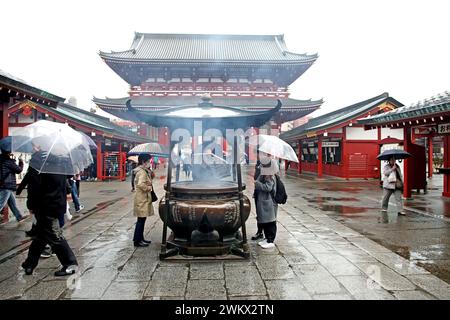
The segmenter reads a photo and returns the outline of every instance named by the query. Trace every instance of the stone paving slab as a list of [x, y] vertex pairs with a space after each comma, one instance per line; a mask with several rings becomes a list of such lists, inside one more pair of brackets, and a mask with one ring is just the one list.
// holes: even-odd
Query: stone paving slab
[[201, 300], [226, 300], [227, 296], [225, 286], [225, 280], [189, 280], [187, 284], [186, 299]]
[[410, 281], [421, 288], [439, 299], [450, 300], [450, 285], [436, 277], [431, 275], [410, 275], [406, 276]]
[[224, 266], [222, 262], [216, 263], [201, 262], [199, 263], [192, 263], [190, 266], [190, 271], [189, 278], [192, 280], [224, 280], [225, 277], [224, 272]]
[[310, 300], [312, 299], [310, 295], [305, 288], [300, 280], [297, 277], [296, 279], [284, 280], [269, 280], [265, 282], [267, 289], [268, 294], [270, 299], [281, 300], [281, 299], [298, 300]]
[[65, 298], [76, 299], [100, 299], [113, 280], [117, 274], [117, 269], [105, 268], [95, 268], [87, 271], [83, 274], [81, 276], [75, 284], [73, 289], [67, 291], [65, 297]]
[[109, 286], [104, 294], [101, 299], [104, 300], [137, 300], [142, 299], [145, 290], [148, 285], [148, 281], [128, 281], [126, 282], [114, 282]]
[[[250, 300], [281, 299], [320, 299], [324, 300], [375, 299], [449, 299], [450, 288], [448, 284], [385, 247], [348, 227], [317, 208], [302, 197], [291, 198], [288, 204], [280, 207], [276, 248], [264, 251], [255, 241], [249, 241], [251, 256], [250, 260], [187, 260], [182, 257], [172, 260], [160, 261], [159, 257], [162, 229], [162, 222], [156, 214], [147, 220], [145, 230], [146, 238], [153, 241], [148, 248], [134, 248], [132, 241], [135, 219], [131, 213], [131, 198], [128, 189], [128, 196], [109, 207], [93, 214], [64, 231], [80, 262], [80, 274], [70, 280], [54, 277], [53, 272], [60, 265], [56, 258], [41, 260], [34, 276], [26, 278], [20, 270], [20, 264], [25, 258], [26, 252], [0, 264], [0, 299], [7, 299], [110, 299], [234, 299]], [[256, 230], [254, 207], [247, 223], [249, 238]], [[286, 183], [287, 190], [299, 187], [296, 179], [288, 179]], [[252, 190], [252, 181], [247, 181], [247, 194]], [[157, 185], [157, 193], [162, 195], [162, 186]]]
[[225, 275], [226, 285], [227, 291], [229, 296], [246, 296], [265, 295], [267, 294], [265, 286], [256, 266], [244, 266], [242, 267], [225, 265]]
[[415, 290], [416, 286], [410, 281], [399, 273], [397, 273], [383, 264], [379, 263], [356, 263], [357, 266], [369, 277], [380, 285], [387, 290]]

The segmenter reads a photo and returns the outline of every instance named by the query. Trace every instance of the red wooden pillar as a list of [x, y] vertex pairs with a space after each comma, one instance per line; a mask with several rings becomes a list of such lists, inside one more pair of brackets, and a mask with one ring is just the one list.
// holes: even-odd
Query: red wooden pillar
[[302, 142], [300, 139], [298, 142], [298, 158], [299, 160], [297, 169], [299, 174], [303, 173], [302, 172]]
[[433, 174], [433, 136], [430, 134], [427, 139], [428, 149], [428, 178], [431, 178]]
[[[412, 192], [412, 182], [413, 168], [412, 163], [413, 159], [409, 158], [409, 159], [404, 160], [404, 184], [403, 197], [409, 199], [407, 198], [411, 198]], [[405, 127], [404, 130], [404, 150], [407, 152], [411, 152], [411, 143], [412, 145], [411, 137], [411, 133], [412, 129], [409, 127]]]
[[8, 109], [8, 105], [7, 103], [3, 103], [0, 105], [1, 117], [1, 138], [5, 137], [9, 135], [9, 126]]
[[[444, 149], [444, 158], [443, 167], [446, 168], [450, 168], [450, 135], [445, 135], [444, 137], [443, 135]], [[450, 174], [448, 173], [444, 173], [444, 178], [443, 176], [444, 181], [443, 186], [443, 191], [442, 196], [446, 197], [450, 197]]]
[[341, 163], [343, 170], [343, 175], [345, 179], [349, 179], [349, 161], [345, 161], [347, 160], [346, 147], [346, 127], [343, 127], [341, 143], [342, 143], [341, 148]]
[[97, 141], [97, 179], [101, 181], [102, 179], [103, 181], [103, 162], [102, 149], [102, 145], [101, 141]]
[[[0, 123], [1, 127], [0, 129], [1, 138], [8, 136], [9, 132], [8, 122], [8, 103], [6, 103], [0, 102], [0, 107], [1, 119]], [[5, 206], [1, 211], [2, 216], [3, 214], [3, 222], [8, 222], [9, 220], [9, 213], [8, 206], [6, 203]]]
[[320, 178], [321, 178], [323, 173], [322, 152], [322, 144], [323, 136], [319, 136], [318, 145], [318, 164], [317, 169], [318, 167], [317, 177]]

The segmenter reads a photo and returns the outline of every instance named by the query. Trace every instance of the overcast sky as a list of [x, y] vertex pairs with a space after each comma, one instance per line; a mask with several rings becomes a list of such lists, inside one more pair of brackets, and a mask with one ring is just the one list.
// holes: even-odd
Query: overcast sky
[[181, 0], [161, 1], [57, 1], [43, 0], [35, 1], [15, 0], [2, 2], [0, 23], [2, 34], [0, 45], [0, 68], [42, 89], [67, 98], [75, 95], [79, 106], [88, 109], [93, 106], [92, 97], [122, 97], [127, 95], [128, 85], [97, 56], [99, 51], [120, 51], [129, 49], [135, 32], [160, 33], [276, 34], [284, 34], [289, 51], [300, 53], [318, 53], [319, 57], [315, 64], [290, 87], [291, 97], [299, 99], [325, 99], [320, 113], [328, 112], [386, 92], [404, 104], [409, 104], [450, 89], [450, 58], [449, 23], [450, 0], [409, 1], [395, 0], [360, 1], [346, 0], [268, 1], [264, 0], [190, 1]]

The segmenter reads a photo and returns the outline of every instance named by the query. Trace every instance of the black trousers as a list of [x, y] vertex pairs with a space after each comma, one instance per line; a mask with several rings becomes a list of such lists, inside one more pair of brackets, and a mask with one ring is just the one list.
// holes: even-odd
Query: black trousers
[[132, 190], [136, 189], [135, 188], [134, 182], [135, 178], [135, 174], [133, 169], [132, 171], [131, 176], [131, 182]]
[[276, 235], [277, 229], [276, 221], [272, 222], [259, 224], [262, 228], [264, 232], [264, 235], [268, 243], [273, 243], [275, 239]]
[[[261, 224], [259, 223], [257, 223], [257, 234], [262, 234], [263, 232], [263, 228]], [[255, 190], [254, 196], [255, 208], [257, 207], [257, 203], [256, 192]]]
[[74, 254], [66, 240], [63, 236], [62, 230], [60, 226], [58, 218], [54, 218], [37, 214], [36, 215], [37, 222], [36, 225], [36, 236], [32, 242], [29, 249], [28, 256], [24, 263], [24, 266], [35, 269], [38, 264], [41, 253], [43, 252], [47, 244], [51, 246], [52, 250], [56, 255], [63, 267], [67, 267], [73, 265], [78, 265], [76, 258]]
[[146, 217], [138, 217], [137, 219], [137, 223], [136, 223], [134, 235], [133, 240], [135, 242], [140, 242], [144, 240], [144, 230], [146, 219]]

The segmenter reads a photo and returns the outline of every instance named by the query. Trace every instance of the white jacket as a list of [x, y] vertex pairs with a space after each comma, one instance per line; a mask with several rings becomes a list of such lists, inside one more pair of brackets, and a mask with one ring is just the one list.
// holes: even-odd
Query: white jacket
[[389, 182], [388, 179], [389, 175], [397, 169], [401, 180], [403, 184], [403, 178], [402, 173], [400, 168], [396, 163], [393, 168], [388, 164], [387, 164], [383, 167], [382, 174], [383, 184], [383, 188], [395, 190], [395, 182]]

